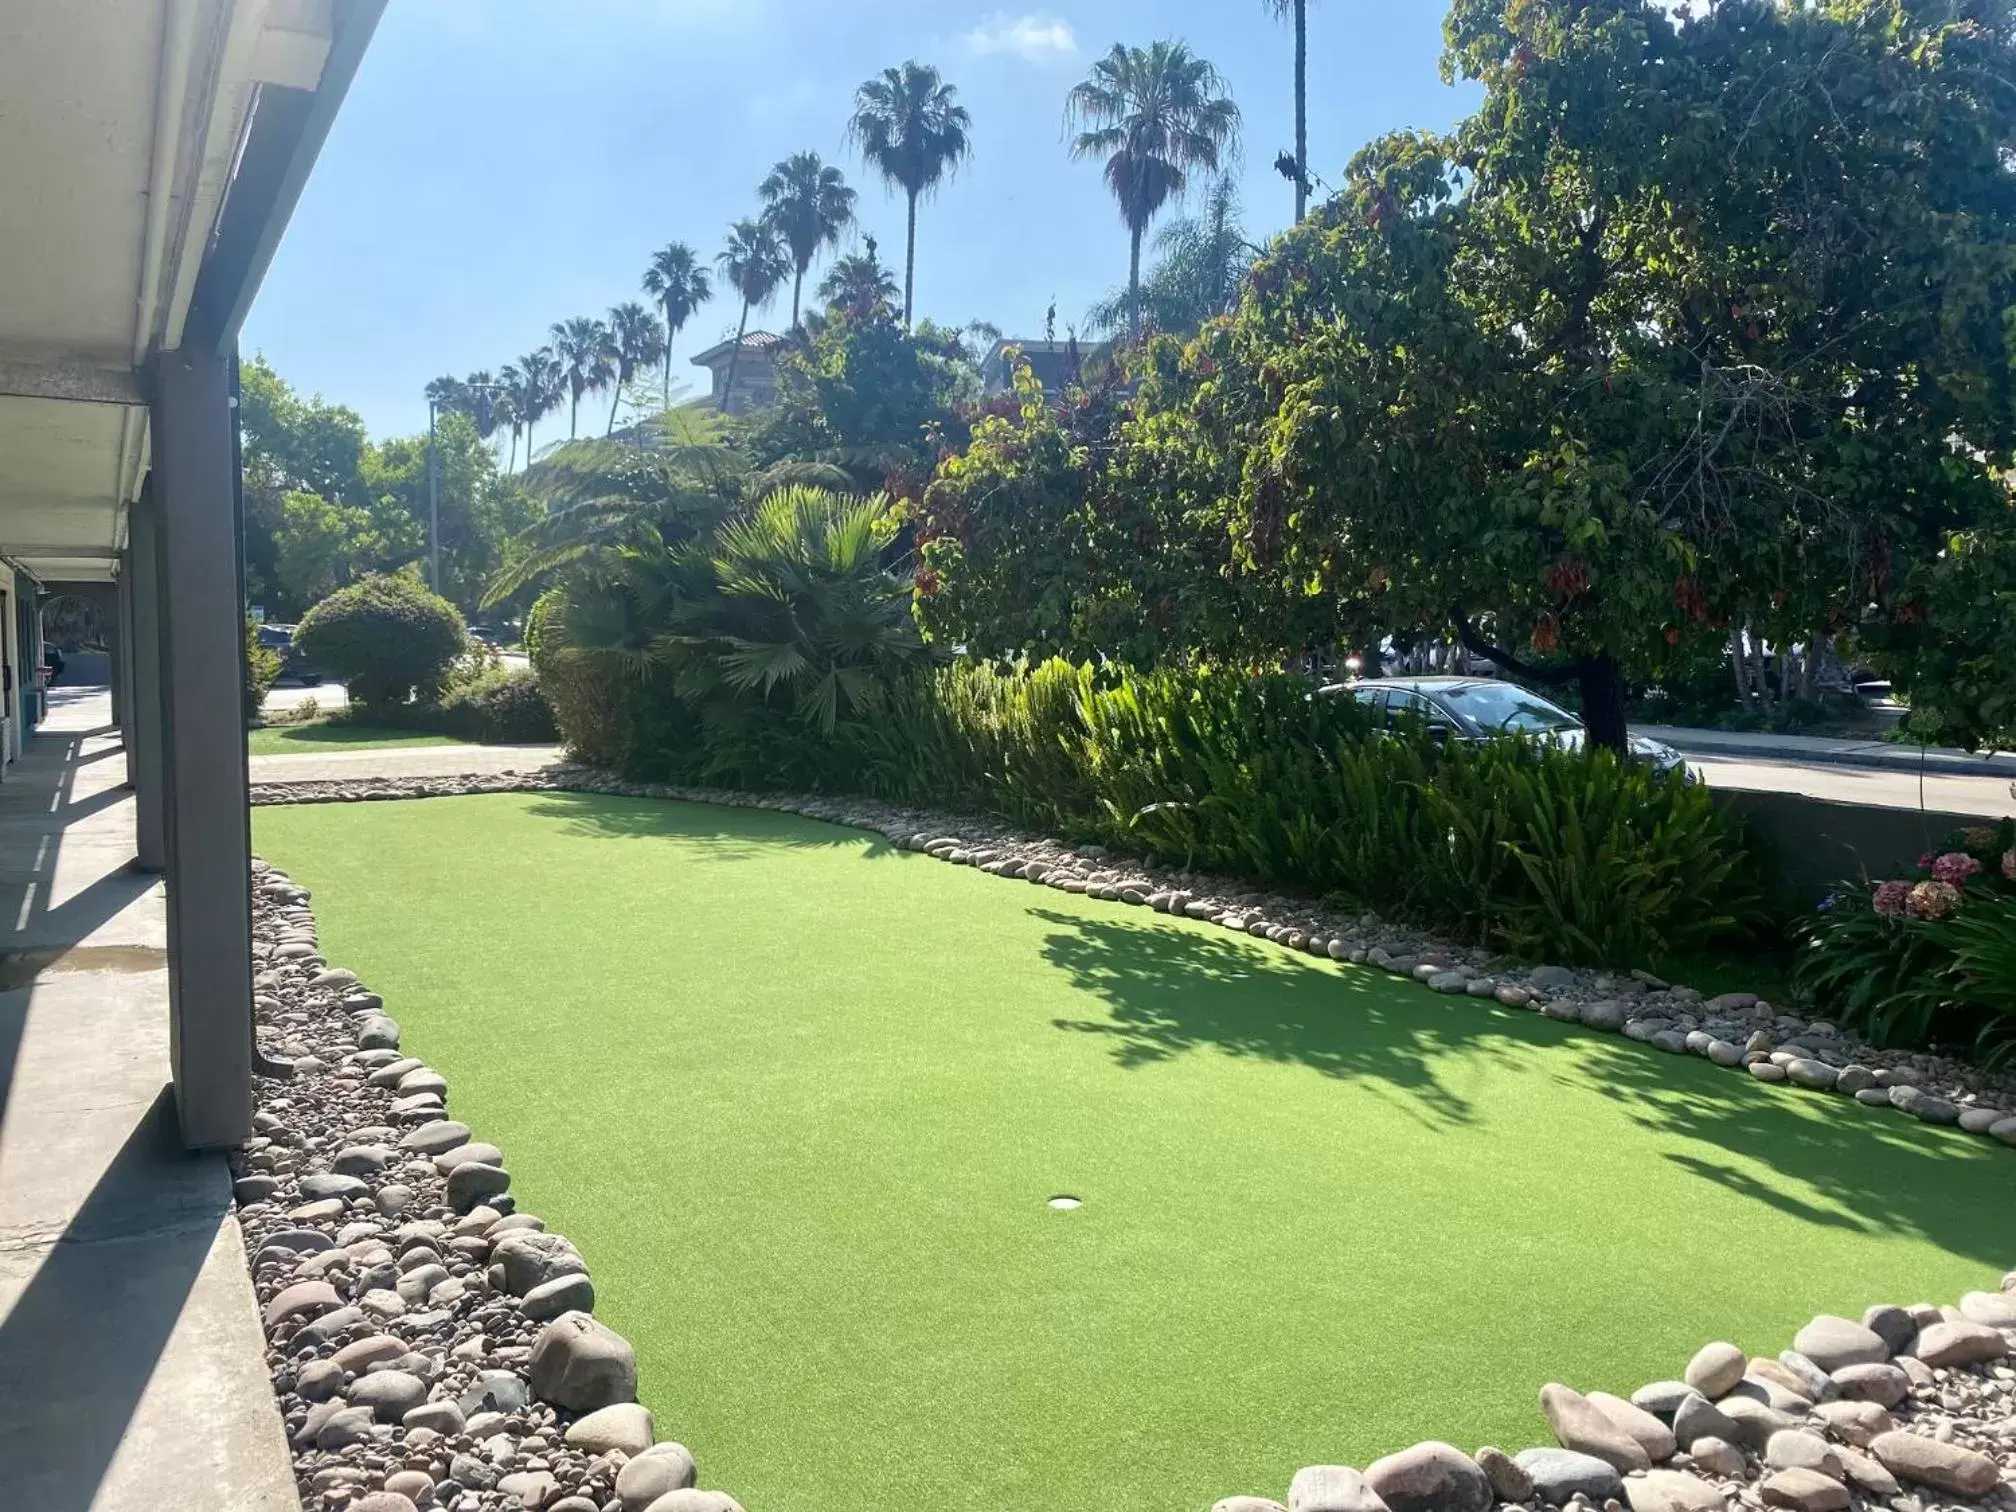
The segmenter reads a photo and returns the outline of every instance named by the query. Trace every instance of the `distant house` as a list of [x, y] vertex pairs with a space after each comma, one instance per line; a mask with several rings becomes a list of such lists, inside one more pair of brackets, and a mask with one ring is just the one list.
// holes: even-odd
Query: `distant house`
[[[774, 361], [784, 339], [768, 331], [750, 331], [742, 337], [740, 359], [736, 360], [736, 342], [731, 338], [694, 356], [692, 364], [711, 370], [713, 402], [730, 414], [739, 415], [771, 406], [775, 399]], [[734, 369], [734, 390], [727, 393], [731, 364]]]
[[1007, 352], [1017, 348], [1048, 395], [1055, 396], [1070, 384], [1104, 367], [1111, 355], [1111, 343], [1080, 343], [1072, 341], [1005, 339], [996, 341], [983, 360], [981, 368], [985, 395], [992, 396], [1012, 389], [1013, 371]]

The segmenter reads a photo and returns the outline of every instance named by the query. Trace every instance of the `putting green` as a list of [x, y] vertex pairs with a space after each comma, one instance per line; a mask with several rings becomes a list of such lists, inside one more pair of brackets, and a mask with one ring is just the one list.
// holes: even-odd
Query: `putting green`
[[759, 1512], [933, 1511], [1183, 1512], [1239, 1490], [1279, 1495], [1302, 1463], [1366, 1461], [1425, 1437], [1517, 1448], [1546, 1439], [1534, 1394], [1548, 1380], [1623, 1392], [1676, 1371], [1710, 1337], [1773, 1353], [1815, 1312], [1958, 1296], [2016, 1261], [2016, 1151], [1491, 1005], [1448, 999], [1193, 923], [996, 879], [786, 815], [572, 795], [514, 795], [258, 811], [260, 852], [312, 888], [328, 954], [383, 992], [410, 1049], [447, 1074], [454, 1113], [506, 1150], [520, 1203], [578, 1242], [596, 1278], [599, 1315], [634, 1342], [659, 1430], [694, 1449], [703, 1477]]

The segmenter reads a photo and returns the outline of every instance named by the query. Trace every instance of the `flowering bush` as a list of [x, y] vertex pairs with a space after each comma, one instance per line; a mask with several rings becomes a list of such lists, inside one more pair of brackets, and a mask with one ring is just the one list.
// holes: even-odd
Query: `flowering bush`
[[2016, 820], [1999, 825], [1971, 827], [1953, 836], [1950, 848], [1922, 854], [1914, 877], [1843, 886], [1808, 923], [1797, 977], [1819, 1004], [1881, 1046], [1968, 1040], [1990, 1065], [2016, 1059]]

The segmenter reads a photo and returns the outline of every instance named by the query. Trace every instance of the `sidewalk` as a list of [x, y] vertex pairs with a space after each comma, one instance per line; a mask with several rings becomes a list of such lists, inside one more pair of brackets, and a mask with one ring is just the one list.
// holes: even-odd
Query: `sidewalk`
[[248, 759], [251, 784], [288, 782], [448, 776], [484, 776], [508, 772], [531, 773], [564, 760], [563, 749], [556, 745], [443, 745], [336, 751], [323, 754], [262, 755]]
[[133, 804], [104, 689], [61, 689], [30, 753], [0, 781], [0, 1489], [0, 1504], [60, 1512], [293, 1512], [299, 1507], [224, 1158], [181, 1151], [169, 1083], [165, 900], [160, 882], [133, 869]]
[[1842, 766], [1955, 776], [1995, 776], [2016, 778], [2016, 752], [1992, 756], [1939, 747], [1927, 748], [1892, 742], [1651, 725], [1633, 727], [1633, 733], [1666, 743], [1687, 755], [1745, 760], [1785, 761], [1828, 766]]

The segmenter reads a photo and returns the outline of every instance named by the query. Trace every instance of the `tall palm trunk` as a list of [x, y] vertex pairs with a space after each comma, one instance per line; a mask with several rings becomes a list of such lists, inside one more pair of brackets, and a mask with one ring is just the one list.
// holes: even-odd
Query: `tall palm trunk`
[[570, 387], [570, 441], [578, 439], [578, 406], [582, 391], [580, 385], [576, 384]]
[[533, 441], [533, 434], [534, 424], [533, 420], [529, 419], [525, 423], [526, 453], [528, 470], [532, 463], [534, 454]]
[[746, 297], [743, 302], [738, 331], [721, 397], [719, 408], [722, 413], [727, 413], [738, 371], [742, 345], [746, 330], [749, 311], [749, 303]]
[[672, 345], [677, 333], [677, 328], [672, 321], [669, 305], [666, 310], [667, 332], [663, 371], [663, 409], [670, 410], [670, 381], [672, 362]]
[[614, 395], [605, 436], [612, 436], [617, 413], [621, 403], [624, 383], [627, 381], [620, 373], [614, 385]]
[[521, 427], [513, 426], [510, 433], [510, 443], [507, 455], [506, 473], [508, 475], [514, 470], [517, 444]]
[[906, 265], [904, 299], [904, 322], [906, 330], [910, 327], [913, 317], [914, 281], [918, 191], [908, 190], [908, 203], [906, 241]]
[[1296, 123], [1296, 153], [1297, 171], [1295, 219], [1299, 223], [1306, 214], [1309, 178], [1307, 132], [1307, 13], [1306, 0], [1295, 0], [1295, 75], [1294, 84]]
[[1138, 341], [1142, 332], [1141, 281], [1140, 275], [1142, 244], [1145, 226], [1135, 225], [1130, 230], [1131, 237], [1129, 293], [1133, 338]]
[[795, 270], [793, 287], [791, 328], [794, 332], [800, 329], [800, 317], [802, 284], [807, 266], [794, 264]]

